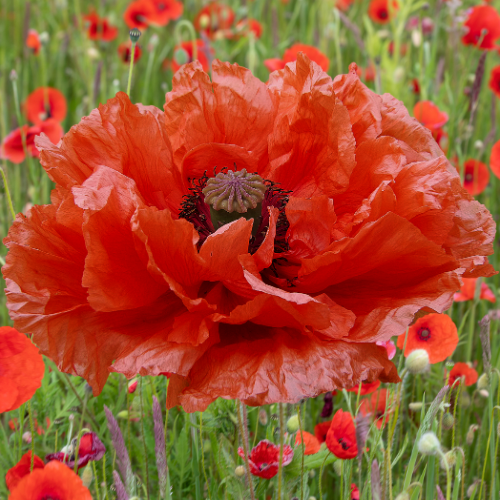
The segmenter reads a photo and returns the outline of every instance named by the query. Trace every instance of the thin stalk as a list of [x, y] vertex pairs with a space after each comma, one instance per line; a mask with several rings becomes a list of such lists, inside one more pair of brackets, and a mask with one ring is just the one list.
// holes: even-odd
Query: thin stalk
[[15, 220], [16, 215], [11, 196], [7, 180], [4, 169], [6, 167], [5, 163], [5, 159], [3, 162], [4, 166], [4, 168], [0, 167], [0, 171], [4, 185], [7, 199], [9, 207], [13, 220]]
[[31, 436], [31, 455], [30, 472], [32, 472], [34, 467], [34, 442], [35, 436], [34, 438], [35, 433], [33, 419], [32, 411], [31, 398], [28, 402], [29, 419]]
[[144, 420], [143, 415], [144, 417], [143, 393], [143, 378], [141, 375], [140, 382], [140, 397], [141, 419], [141, 430], [143, 446], [144, 458], [145, 462], [146, 480], [146, 496], [147, 500], [149, 500], [149, 469], [147, 455], [146, 438], [144, 428]]
[[[445, 457], [445, 455], [440, 449], [439, 454], [442, 459], [443, 463], [445, 467], [447, 478], [446, 499], [447, 500], [451, 500], [451, 487], [452, 483], [451, 478], [451, 471], [449, 466]], [[481, 496], [478, 497], [481, 498]]]
[[96, 500], [100, 500], [99, 483], [97, 474], [96, 461], [92, 459], [93, 475], [94, 473], [95, 488]]
[[75, 474], [77, 473], [78, 469], [78, 465], [79, 443], [80, 438], [81, 440], [81, 435], [83, 427], [83, 423], [85, 411], [86, 410], [88, 397], [86, 396], [84, 399], [83, 407], [78, 430], [77, 438], [78, 438], [77, 442], [77, 446], [75, 452], [75, 459], [74, 470]]
[[300, 411], [300, 405], [301, 404], [297, 405], [297, 413], [299, 426], [299, 430], [301, 438], [302, 449], [301, 466], [300, 491], [300, 500], [303, 500], [303, 493], [304, 495], [303, 487], [304, 465], [305, 445], [303, 433], [302, 426]]
[[[322, 500], [322, 477], [324, 465], [326, 461], [330, 454], [330, 451], [325, 457], [320, 468], [320, 471], [318, 479], [319, 496], [320, 500]], [[342, 461], [341, 478], [341, 496], [340, 500], [342, 500], [342, 479], [343, 467], [343, 463]]]
[[280, 449], [279, 459], [278, 478], [278, 500], [282, 500], [282, 478], [283, 458], [284, 436], [284, 411], [282, 403], [278, 403], [279, 411], [279, 419], [280, 433], [279, 437]]
[[128, 82], [127, 87], [127, 94], [130, 98], [130, 94], [132, 77], [134, 63], [136, 46], [136, 42], [132, 42], [131, 56], [129, 68]]
[[189, 20], [183, 19], [176, 24], [174, 32], [174, 36], [178, 45], [180, 45], [182, 42], [181, 30], [185, 27], [189, 33], [189, 38], [192, 44], [192, 60], [195, 61], [198, 59], [198, 49], [197, 44], [196, 31], [193, 25]]
[[199, 413], [200, 417], [200, 444], [201, 452], [202, 468], [205, 480], [207, 487], [207, 489], [209, 500], [211, 500], [211, 496], [209, 484], [207, 475], [205, 467], [204, 453], [203, 446], [202, 421], [203, 413], [201, 412]]
[[241, 401], [237, 412], [238, 418], [238, 424], [244, 452], [245, 460], [244, 460], [247, 479], [248, 487], [250, 492], [251, 500], [255, 500], [255, 496], [252, 479], [250, 471], [248, 452], [248, 448], [243, 427], [242, 412], [242, 408], [243, 404]]

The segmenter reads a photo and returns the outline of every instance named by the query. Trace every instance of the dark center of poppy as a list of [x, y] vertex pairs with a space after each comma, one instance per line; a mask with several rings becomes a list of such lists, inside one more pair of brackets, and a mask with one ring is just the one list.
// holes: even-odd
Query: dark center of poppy
[[157, 4], [157, 6], [158, 10], [162, 11], [166, 9], [166, 5], [164, 3], [161, 3]]
[[467, 172], [464, 177], [466, 182], [472, 182], [474, 177], [473, 178], [473, 174], [469, 172]]
[[430, 339], [431, 335], [431, 331], [427, 327], [423, 327], [419, 329], [417, 333], [420, 340], [427, 341]]
[[348, 450], [350, 447], [351, 446], [347, 444], [344, 438], [339, 438], [338, 441], [341, 446], [343, 450]]
[[268, 463], [263, 463], [262, 465], [261, 463], [260, 470], [261, 470], [265, 469], [268, 465]]
[[45, 496], [40, 499], [42, 500], [58, 500], [60, 499], [50, 496]]
[[388, 11], [384, 9], [381, 9], [379, 12], [379, 18], [382, 19], [387, 19], [388, 17]]

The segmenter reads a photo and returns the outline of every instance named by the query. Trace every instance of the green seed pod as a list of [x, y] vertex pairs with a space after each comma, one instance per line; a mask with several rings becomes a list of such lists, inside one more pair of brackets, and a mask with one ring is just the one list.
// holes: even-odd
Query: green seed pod
[[243, 477], [245, 474], [245, 469], [242, 465], [236, 467], [234, 472], [237, 477]]
[[442, 424], [443, 429], [446, 430], [453, 428], [455, 421], [454, 416], [450, 413], [448, 412], [443, 415]]
[[405, 491], [403, 492], [402, 492], [394, 499], [397, 500], [410, 500], [410, 498], [409, 494]]
[[408, 356], [406, 360], [406, 366], [409, 372], [413, 374], [418, 374], [422, 373], [428, 369], [430, 363], [429, 360], [429, 356], [426, 350], [422, 349], [418, 349], [411, 352]]
[[338, 476], [341, 476], [342, 472], [342, 464], [341, 460], [338, 460], [333, 463], [333, 468], [335, 472]]
[[299, 429], [299, 420], [298, 415], [295, 414], [290, 417], [287, 422], [287, 429], [289, 433], [294, 433], [298, 431]]

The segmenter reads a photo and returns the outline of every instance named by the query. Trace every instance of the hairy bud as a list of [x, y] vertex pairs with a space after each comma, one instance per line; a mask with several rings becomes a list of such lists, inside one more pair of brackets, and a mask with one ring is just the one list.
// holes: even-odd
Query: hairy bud
[[419, 442], [418, 447], [421, 454], [428, 455], [434, 455], [440, 450], [441, 446], [439, 441], [435, 433], [431, 432], [427, 432], [422, 435]]
[[474, 424], [470, 426], [466, 436], [466, 441], [467, 445], [471, 445], [474, 439], [474, 435], [475, 433], [479, 428], [479, 426], [475, 424]]
[[450, 413], [448, 412], [443, 415], [442, 424], [443, 429], [446, 430], [453, 428], [455, 421], [454, 416]]
[[406, 360], [406, 366], [409, 372], [413, 374], [419, 374], [424, 372], [429, 366], [429, 356], [426, 350], [422, 349], [418, 349], [411, 352], [408, 356]]

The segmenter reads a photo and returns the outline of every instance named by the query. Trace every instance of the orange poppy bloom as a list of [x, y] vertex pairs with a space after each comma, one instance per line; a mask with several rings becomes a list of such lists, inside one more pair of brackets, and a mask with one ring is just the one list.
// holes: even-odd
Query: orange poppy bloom
[[285, 51], [283, 59], [268, 59], [263, 62], [270, 72], [282, 69], [290, 62], [296, 61], [299, 53], [303, 53], [312, 61], [316, 63], [325, 71], [327, 71], [329, 66], [329, 61], [328, 57], [315, 47], [308, 45], [297, 43]]
[[[443, 361], [454, 352], [459, 340], [456, 326], [450, 317], [444, 314], [438, 314], [432, 313], [419, 318], [408, 330], [408, 337], [404, 354], [405, 358], [413, 351], [417, 349], [425, 349], [429, 355], [429, 362], [433, 364]], [[405, 338], [405, 334], [399, 336], [397, 343], [398, 348], [403, 349]]]
[[448, 385], [452, 386], [457, 379], [463, 379], [466, 386], [470, 386], [476, 383], [478, 379], [478, 374], [476, 370], [472, 368], [466, 363], [461, 362], [457, 362], [450, 371], [448, 381]]
[[93, 40], [112, 41], [117, 37], [118, 33], [118, 28], [110, 25], [106, 18], [100, 18], [96, 12], [91, 12], [83, 17], [84, 21], [87, 26], [87, 35], [89, 39]]
[[123, 18], [126, 24], [130, 28], [138, 28], [140, 31], [145, 29], [149, 26], [151, 18], [154, 18], [155, 12], [151, 1], [147, 0], [136, 0], [129, 4], [124, 13]]
[[485, 255], [492, 252], [495, 225], [486, 209], [466, 194], [457, 175], [428, 133], [395, 98], [373, 94], [358, 78], [355, 65], [334, 80], [301, 54], [283, 70], [271, 74], [267, 85], [240, 66], [214, 60], [212, 81], [197, 61], [183, 66], [175, 75], [163, 111], [152, 106], [134, 105], [123, 92], [101, 106], [69, 131], [57, 147], [42, 137], [37, 139], [42, 164], [56, 185], [50, 205], [36, 206], [13, 223], [4, 242], [10, 248], [3, 268], [9, 311], [18, 329], [32, 333], [34, 342], [64, 371], [84, 377], [99, 394], [111, 370], [125, 375], [174, 373], [178, 383], [169, 404], [181, 404], [186, 411], [200, 411], [220, 396], [258, 406], [278, 401], [291, 402], [364, 382], [400, 380], [385, 348], [376, 344], [404, 331], [418, 311], [426, 307], [441, 311], [449, 307], [462, 277], [494, 275]]
[[14, 410], [30, 399], [41, 385], [45, 369], [44, 362], [37, 349], [25, 335], [10, 327], [0, 327], [0, 413]]
[[325, 442], [328, 431], [332, 423], [332, 420], [324, 422], [317, 423], [314, 429], [314, 434], [317, 440], [321, 443]]
[[[305, 445], [305, 449], [304, 454], [307, 455], [311, 455], [319, 452], [321, 445], [319, 441], [315, 436], [308, 432], [302, 430], [303, 437]], [[302, 443], [301, 431], [298, 431], [296, 435], [295, 444], [296, 447]]]
[[235, 20], [235, 13], [230, 7], [217, 1], [213, 1], [201, 9], [196, 16], [194, 20], [194, 25], [197, 31], [204, 32], [209, 39], [213, 39], [222, 35], [225, 39], [230, 34], [229, 31], [232, 27]]
[[42, 45], [37, 31], [33, 29], [30, 29], [27, 36], [26, 41], [26, 46], [31, 49], [34, 55], [38, 55], [40, 51]]
[[[129, 41], [121, 43], [118, 48], [118, 52], [119, 56], [123, 63], [129, 64], [130, 63], [132, 48], [132, 43], [129, 39]], [[140, 46], [136, 44], [134, 55], [134, 64], [141, 58], [142, 54], [142, 50]]]
[[[31, 450], [22, 456], [18, 463], [13, 467], [7, 471], [5, 478], [7, 489], [11, 492], [24, 477], [30, 474], [31, 470], [31, 458], [32, 454]], [[33, 469], [43, 469], [45, 464], [41, 458], [35, 455]]]
[[378, 429], [382, 428], [390, 419], [390, 411], [387, 411], [387, 389], [380, 389], [380, 390], [372, 394], [370, 398], [364, 399], [361, 402], [359, 411], [365, 416], [372, 416]]
[[500, 178], [500, 141], [497, 141], [493, 146], [491, 150], [490, 163], [490, 167], [492, 171], [497, 178]]
[[[360, 395], [362, 396], [373, 393], [374, 392], [378, 389], [380, 385], [380, 381], [378, 380], [371, 383], [363, 383], [361, 384], [361, 388]], [[357, 394], [359, 390], [359, 384], [350, 389], [347, 389], [347, 392], [353, 392]]]
[[53, 144], [57, 144], [63, 135], [63, 130], [59, 122], [53, 119], [47, 119], [38, 125], [32, 126], [25, 125], [21, 128], [16, 129], [11, 132], [5, 137], [0, 146], [0, 157], [7, 159], [16, 164], [21, 163], [25, 158], [25, 153], [22, 135], [24, 134], [26, 142], [26, 146], [29, 153], [32, 157], [39, 157], [39, 152], [35, 145], [35, 138], [42, 133], [46, 134], [49, 139]]
[[490, 176], [488, 167], [483, 163], [473, 159], [469, 159], [464, 164], [464, 177], [463, 186], [473, 196], [480, 194], [485, 190], [489, 182], [489, 178]]
[[254, 33], [255, 39], [259, 39], [261, 37], [263, 30], [262, 24], [255, 19], [251, 19], [249, 22], [247, 19], [243, 19], [236, 24], [235, 31], [235, 37], [244, 36], [248, 36], [250, 31]]
[[472, 45], [477, 46], [482, 49], [497, 49], [496, 42], [500, 37], [500, 16], [494, 7], [487, 5], [479, 5], [470, 9], [467, 19], [463, 26], [469, 30], [462, 38], [462, 42], [466, 45]]
[[[467, 279], [463, 279], [463, 284], [459, 292], [454, 294], [454, 302], [461, 302], [470, 300], [474, 299], [476, 287], [477, 278], [473, 278]], [[486, 283], [482, 282], [481, 285], [480, 294], [479, 298], [482, 299], [487, 300], [493, 303], [496, 302], [496, 298], [494, 294], [491, 290]]]
[[9, 496], [9, 500], [42, 500], [50, 498], [61, 500], [93, 500], [89, 491], [83, 484], [82, 481], [68, 466], [56, 461], [49, 463], [42, 468], [36, 468], [32, 472], [21, 479]]
[[326, 443], [327, 447], [337, 458], [344, 459], [351, 459], [357, 456], [358, 450], [355, 431], [355, 427], [352, 416], [349, 412], [344, 412], [341, 408], [335, 414], [326, 437]]
[[493, 68], [490, 75], [489, 86], [489, 88], [498, 96], [496, 97], [500, 97], [500, 65], [498, 65]]
[[148, 18], [149, 24], [157, 26], [166, 26], [170, 21], [178, 19], [183, 14], [183, 2], [176, 0], [148, 0], [152, 8], [152, 14], [150, 14]]
[[375, 22], [381, 24], [387, 24], [396, 13], [399, 8], [398, 0], [392, 0], [391, 6], [389, 6], [389, 0], [371, 0], [368, 9], [368, 14], [371, 19]]
[[[193, 62], [193, 45], [191, 41], [185, 41], [180, 45], [176, 45], [173, 52], [174, 56], [172, 60], [168, 60], [168, 65], [170, 65], [173, 72], [175, 73], [181, 68], [182, 64]], [[204, 71], [208, 72], [209, 68], [209, 64], [206, 52], [207, 48], [203, 40], [196, 40], [197, 50], [197, 59], [201, 64]], [[177, 61], [177, 57], [178, 51], [181, 51], [183, 58], [186, 62], [181, 63]], [[216, 52], [210, 47], [210, 52], [212, 55]]]
[[355, 0], [336, 0], [336, 8], [340, 9], [338, 10], [344, 11], [348, 10], [350, 6], [354, 3]]
[[432, 131], [434, 131], [440, 128], [448, 122], [448, 115], [446, 112], [442, 112], [432, 101], [420, 101], [414, 105], [413, 113], [416, 119], [425, 127]]
[[36, 125], [40, 125], [44, 121], [51, 118], [59, 122], [62, 122], [66, 116], [67, 110], [66, 100], [63, 94], [57, 89], [49, 87], [39, 87], [28, 96], [24, 104], [24, 108], [29, 121]]

